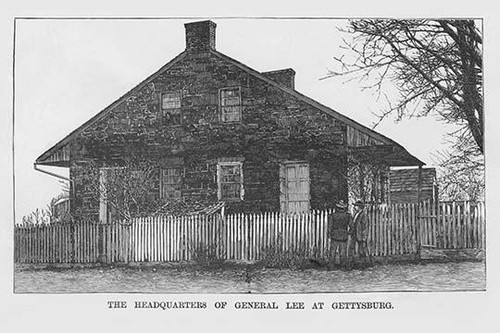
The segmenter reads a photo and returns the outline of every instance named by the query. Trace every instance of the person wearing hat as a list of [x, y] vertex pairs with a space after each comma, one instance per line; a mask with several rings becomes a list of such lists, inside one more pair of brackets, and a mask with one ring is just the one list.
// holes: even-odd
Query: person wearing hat
[[335, 256], [338, 250], [339, 256], [339, 263], [341, 268], [346, 267], [347, 261], [347, 251], [348, 231], [348, 227], [351, 222], [351, 217], [347, 210], [347, 205], [342, 201], [338, 201], [335, 206], [336, 208], [334, 213], [328, 215], [328, 233], [330, 240], [329, 267], [335, 266]]
[[349, 251], [350, 261], [354, 261], [354, 252], [357, 243], [360, 262], [362, 259], [364, 264], [368, 263], [371, 265], [371, 258], [369, 254], [367, 243], [368, 235], [368, 217], [364, 210], [365, 206], [364, 202], [360, 201], [356, 201], [353, 206], [354, 206], [354, 216], [351, 223], [350, 228], [350, 232], [351, 240], [349, 244]]

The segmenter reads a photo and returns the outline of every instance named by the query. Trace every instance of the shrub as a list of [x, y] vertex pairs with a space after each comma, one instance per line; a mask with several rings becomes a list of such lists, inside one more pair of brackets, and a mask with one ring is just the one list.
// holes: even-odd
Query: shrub
[[313, 249], [313, 255], [308, 255], [307, 247], [301, 246], [290, 249], [283, 249], [283, 239], [281, 235], [279, 235], [276, 241], [273, 245], [266, 247], [262, 249], [264, 256], [261, 263], [266, 267], [273, 268], [280, 268], [299, 269], [311, 267], [311, 259], [316, 258], [318, 253], [317, 249]]
[[208, 245], [204, 244], [200, 244], [200, 245], [192, 251], [192, 257], [195, 262], [204, 266], [220, 266], [224, 261], [218, 253], [218, 248], [217, 244], [212, 244]]

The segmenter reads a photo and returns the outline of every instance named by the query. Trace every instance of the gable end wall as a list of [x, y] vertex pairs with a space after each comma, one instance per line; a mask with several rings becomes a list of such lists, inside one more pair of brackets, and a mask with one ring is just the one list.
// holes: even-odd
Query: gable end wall
[[[332, 207], [334, 201], [347, 198], [344, 150], [346, 143], [346, 126], [332, 117], [276, 87], [207, 52], [188, 54], [182, 60], [137, 91], [133, 93], [98, 122], [93, 124], [79, 134], [71, 143], [71, 160], [70, 175], [75, 181], [75, 199], [71, 209], [90, 216], [97, 216], [98, 203], [82, 180], [90, 162], [100, 166], [120, 165], [125, 160], [140, 160], [158, 168], [158, 174], [163, 161], [173, 158], [183, 158], [182, 198], [211, 202], [217, 199], [216, 163], [222, 157], [241, 157], [243, 162], [245, 201], [230, 204], [230, 210], [245, 211], [276, 211], [280, 209], [279, 162], [289, 160], [304, 160], [310, 164], [311, 192], [311, 208], [316, 209]], [[242, 103], [242, 121], [238, 123], [224, 123], [220, 121], [219, 90], [225, 87], [240, 87]], [[182, 95], [181, 109], [182, 121], [181, 126], [168, 126], [162, 121], [160, 100], [162, 92], [178, 92]], [[160, 187], [152, 189], [152, 196], [159, 199]]]

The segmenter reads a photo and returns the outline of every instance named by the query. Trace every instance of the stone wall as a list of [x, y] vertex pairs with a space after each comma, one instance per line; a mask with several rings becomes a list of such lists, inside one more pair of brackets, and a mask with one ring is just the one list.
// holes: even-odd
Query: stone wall
[[[279, 211], [279, 162], [287, 160], [307, 160], [310, 166], [311, 208], [316, 209], [331, 207], [335, 199], [347, 199], [347, 185], [345, 179], [345, 160], [343, 156], [346, 137], [346, 127], [324, 113], [211, 53], [191, 52], [163, 73], [121, 102], [104, 117], [79, 134], [72, 143], [70, 176], [75, 180], [75, 199], [72, 204], [72, 211], [95, 216], [98, 210], [97, 200], [92, 200], [88, 187], [81, 180], [89, 162], [102, 166], [121, 165], [127, 160], [141, 160], [159, 168], [165, 159], [179, 158], [183, 161], [182, 184], [182, 197], [208, 201], [217, 201], [217, 184], [216, 167], [218, 159], [225, 157], [237, 157], [243, 159], [243, 168], [245, 195], [243, 201], [230, 203], [229, 211]], [[226, 123], [220, 121], [219, 90], [226, 87], [240, 87], [242, 102], [242, 122]], [[181, 124], [169, 126], [161, 111], [161, 96], [162, 92], [181, 92]], [[159, 188], [153, 188], [152, 193], [159, 197]]]

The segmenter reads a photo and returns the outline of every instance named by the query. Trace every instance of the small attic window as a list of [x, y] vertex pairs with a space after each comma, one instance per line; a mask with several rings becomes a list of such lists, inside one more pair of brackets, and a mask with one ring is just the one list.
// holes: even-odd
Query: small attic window
[[239, 87], [232, 87], [230, 88], [225, 88], [220, 90], [220, 97], [219, 102], [221, 114], [221, 122], [236, 122], [241, 121], [241, 93]]
[[162, 94], [161, 101], [162, 117], [162, 123], [168, 126], [177, 125], [181, 124], [181, 92], [168, 92]]

